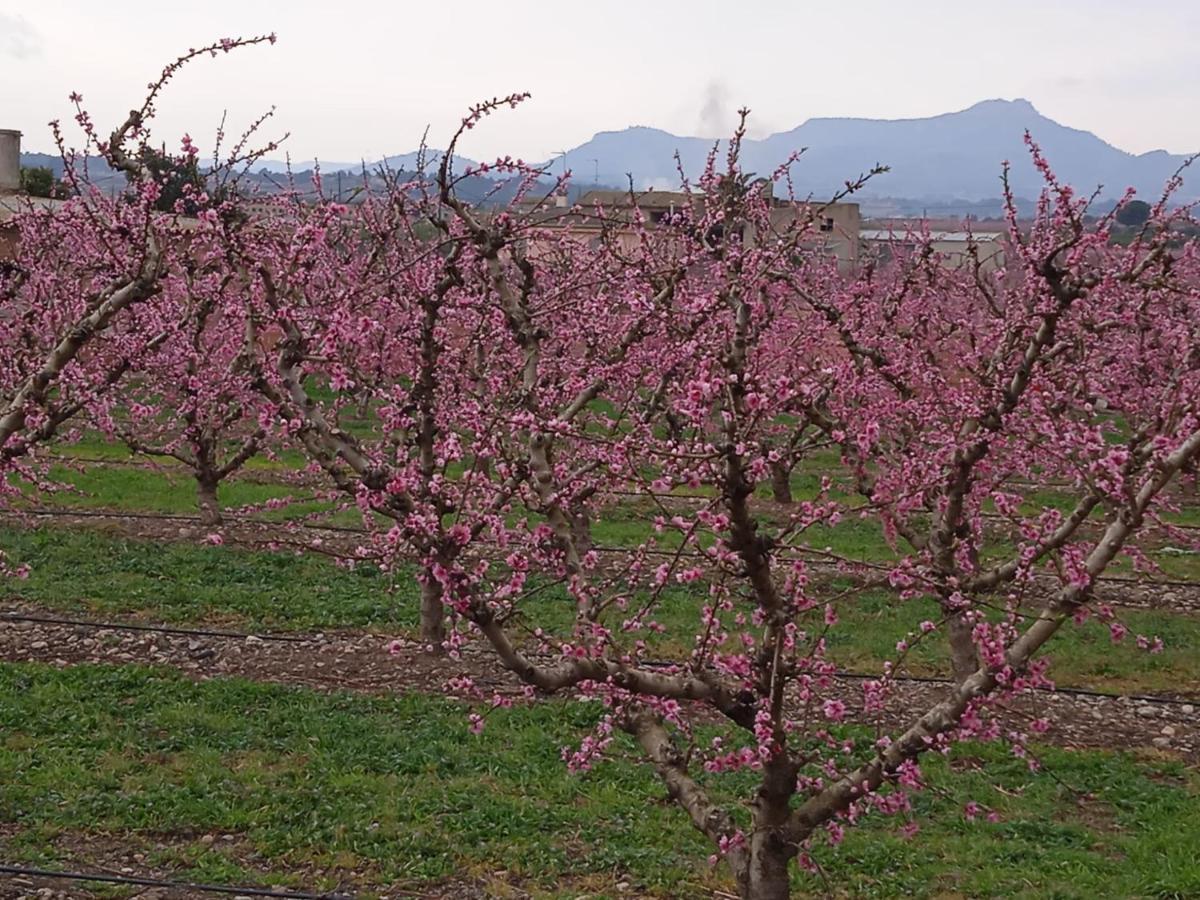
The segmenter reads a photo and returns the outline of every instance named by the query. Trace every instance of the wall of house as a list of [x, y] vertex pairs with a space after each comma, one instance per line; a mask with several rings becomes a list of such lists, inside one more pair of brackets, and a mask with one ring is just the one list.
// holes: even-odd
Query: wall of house
[[771, 217], [773, 227], [784, 228], [799, 218], [813, 217], [814, 223], [810, 236], [804, 241], [804, 246], [823, 251], [837, 260], [840, 271], [850, 271], [857, 263], [860, 246], [861, 214], [858, 203], [831, 203], [827, 204], [812, 204], [782, 205], [772, 210]]
[[10, 223], [0, 222], [0, 261], [9, 260], [15, 258], [17, 250], [18, 236], [16, 227]]
[[20, 160], [21, 132], [10, 129], [0, 129], [0, 193], [8, 191], [17, 191], [20, 187]]
[[[957, 268], [971, 263], [971, 257], [968, 251], [970, 244], [965, 238], [948, 237], [930, 241], [930, 248], [942, 258], [944, 264]], [[1006, 262], [1006, 244], [1002, 238], [984, 237], [977, 235], [975, 241], [982, 271], [989, 272], [1004, 266]], [[886, 261], [903, 249], [911, 249], [912, 245], [900, 235], [891, 238], [875, 237], [880, 232], [872, 231], [860, 243], [863, 251]]]
[[[968, 250], [967, 241], [933, 241], [932, 249], [943, 257], [946, 263], [954, 267], [958, 267], [968, 264], [971, 260]], [[1004, 244], [1000, 241], [981, 241], [976, 244], [981, 270], [986, 271], [991, 271], [1004, 265], [1005, 259]]]

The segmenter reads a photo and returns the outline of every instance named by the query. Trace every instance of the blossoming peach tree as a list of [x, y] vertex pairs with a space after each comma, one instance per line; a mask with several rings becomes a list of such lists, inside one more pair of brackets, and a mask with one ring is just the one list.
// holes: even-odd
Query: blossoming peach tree
[[[259, 382], [282, 426], [359, 506], [378, 536], [373, 548], [414, 565], [423, 590], [422, 637], [452, 653], [474, 636], [537, 697], [569, 693], [603, 703], [599, 729], [566, 755], [572, 768], [587, 769], [623, 730], [639, 745], [669, 793], [730, 867], [743, 897], [787, 897], [791, 861], [812, 869], [809, 847], [869, 815], [910, 816], [909, 793], [922, 787], [921, 757], [967, 737], [1005, 738], [1021, 753], [1029, 735], [1001, 727], [988, 711], [1020, 693], [1051, 684], [1041, 652], [1066, 622], [1113, 613], [1094, 602], [1097, 580], [1121, 554], [1148, 565], [1131, 539], [1173, 502], [1167, 486], [1200, 455], [1196, 250], [1173, 248], [1169, 193], [1131, 247], [1109, 244], [1110, 218], [1087, 222], [1088, 203], [1057, 182], [1035, 147], [1030, 150], [1047, 183], [1033, 223], [1019, 224], [1010, 198], [1010, 258], [1003, 269], [947, 268], [926, 251], [846, 274], [821, 254], [812, 205], [778, 202], [738, 170], [738, 135], [722, 168], [713, 160], [683, 206], [650, 227], [638, 208], [572, 210], [557, 224], [529, 169], [505, 158], [487, 168], [521, 180], [517, 204], [497, 210], [476, 209], [456, 198], [451, 146], [437, 173], [391, 187], [358, 209], [318, 203], [266, 239], [237, 248], [256, 285], [263, 336]], [[827, 640], [869, 588], [902, 610], [930, 596], [941, 613], [915, 619], [891, 661], [849, 689]], [[900, 722], [882, 715], [914, 646], [944, 640], [954, 677], [939, 699]], [[824, 547], [832, 529], [851, 518], [875, 522], [891, 549], [883, 562]], [[647, 516], [653, 535], [620, 548], [600, 545], [585, 525], [606, 515]], [[806, 497], [784, 507], [760, 498], [782, 459], [817, 475]], [[339, 411], [365, 388], [385, 427], [366, 438], [339, 425]], [[722, 776], [749, 769], [758, 784], [742, 805], [727, 803]], [[462, 126], [472, 126], [512, 97], [476, 108]], [[847, 721], [876, 726], [869, 740], [843, 730]], [[786, 187], [790, 162], [770, 178]], [[714, 721], [733, 730], [706, 738]]]
[[[176, 330], [178, 308], [164, 287], [178, 279], [192, 250], [203, 243], [218, 219], [216, 204], [197, 196], [186, 220], [179, 209], [160, 211], [158, 202], [163, 184], [144, 164], [156, 103], [170, 80], [192, 60], [274, 40], [274, 35], [247, 39], [227, 39], [187, 52], [165, 67], [149, 86], [144, 100], [107, 138], [97, 131], [78, 94], [71, 97], [84, 141], [83, 151], [70, 150], [58, 121], [51, 123], [73, 194], [69, 200], [47, 204], [17, 199], [12, 225], [18, 237], [13, 257], [0, 263], [0, 345], [5, 349], [0, 364], [0, 492], [9, 499], [24, 486], [50, 487], [37, 449], [98, 401], [168, 341]], [[107, 196], [89, 183], [88, 153], [125, 178], [128, 189], [118, 196]], [[221, 165], [214, 166], [212, 177], [224, 178], [253, 157], [243, 140]]]
[[[520, 94], [476, 106], [434, 169], [367, 181], [352, 204], [296, 193], [247, 202], [234, 192], [189, 194], [169, 213], [123, 141], [141, 139], [161, 81], [144, 108], [97, 148], [131, 177], [132, 199], [113, 203], [91, 192], [52, 214], [27, 213], [20, 256], [3, 274], [1, 449], [11, 468], [85, 407], [113, 432], [167, 428], [166, 447], [196, 444], [193, 418], [209, 429], [246, 428], [237, 462], [266, 437], [303, 449], [314, 471], [359, 511], [371, 535], [358, 555], [414, 574], [422, 589], [420, 635], [432, 652], [455, 654], [474, 640], [535, 699], [567, 694], [599, 703], [597, 729], [564, 754], [570, 767], [585, 772], [624, 731], [748, 898], [786, 898], [793, 864], [812, 869], [811, 847], [870, 815], [896, 816], [911, 830], [910, 794], [924, 785], [920, 759], [965, 738], [1002, 738], [1022, 753], [1029, 736], [991, 716], [996, 706], [1051, 682], [1042, 652], [1065, 624], [1095, 614], [1124, 631], [1096, 596], [1097, 580], [1122, 554], [1149, 566], [1133, 540], [1175, 502], [1169, 487], [1200, 457], [1200, 294], [1195, 246], [1175, 247], [1169, 191], [1129, 247], [1109, 243], [1110, 217], [1087, 220], [1088, 202], [1057, 182], [1034, 146], [1046, 187], [1032, 223], [1018, 223], [1011, 197], [1006, 266], [948, 268], [924, 250], [846, 272], [823, 253], [819, 204], [796, 202], [787, 186], [794, 158], [759, 182], [739, 170], [740, 129], [721, 164], [716, 152], [677, 208], [651, 222], [632, 192], [627, 203], [564, 210], [540, 173], [508, 157], [456, 174], [457, 137]], [[848, 683], [829, 642], [869, 593], [912, 617], [910, 631], [876, 673]], [[926, 707], [894, 703], [909, 654], [940, 641], [954, 678]], [[517, 180], [516, 201], [492, 209], [464, 203], [455, 187], [478, 173]], [[861, 521], [877, 527], [888, 552], [857, 556], [832, 545], [838, 528]], [[461, 676], [452, 687], [480, 699], [471, 725], [482, 729], [489, 699]], [[805, 474], [788, 504], [769, 502], [790, 470]], [[732, 772], [755, 785], [741, 800], [728, 786]], [[635, 523], [623, 539], [604, 529], [606, 519]], [[918, 614], [918, 598], [932, 598], [938, 615]]]
[[162, 302], [168, 306], [175, 324], [140, 355], [132, 372], [90, 404], [90, 421], [103, 433], [141, 455], [180, 462], [195, 478], [201, 525], [218, 527], [223, 521], [217, 489], [264, 448], [265, 428], [259, 423], [261, 396], [249, 382], [245, 369], [249, 360], [247, 305], [236, 293], [242, 283], [227, 270], [221, 246], [193, 236], [179, 272], [161, 282]]
[[[266, 226], [241, 232], [228, 251], [249, 280], [262, 352], [255, 383], [275, 409], [280, 437], [300, 445], [337, 488], [356, 503], [376, 538], [359, 553], [382, 561], [415, 560], [422, 593], [421, 634], [434, 652], [455, 648], [463, 633], [445, 628], [447, 617], [462, 618], [473, 599], [508, 608], [524, 591], [531, 566], [573, 579], [595, 564], [588, 517], [613, 479], [611, 460], [627, 453], [632, 434], [623, 426], [644, 374], [657, 363], [652, 339], [663, 327], [680, 260], [623, 259], [605, 241], [596, 247], [537, 227], [538, 215], [551, 207], [550, 194], [526, 166], [504, 158], [482, 170], [518, 179], [528, 212], [473, 210], [453, 196], [454, 183], [477, 173], [453, 174], [448, 153], [439, 171], [365, 190], [353, 208], [332, 201], [298, 205], [284, 199]], [[347, 425], [363, 405], [374, 411], [381, 427], [367, 433]], [[520, 102], [516, 96], [483, 105], [464, 122], [464, 130], [499, 104]]]

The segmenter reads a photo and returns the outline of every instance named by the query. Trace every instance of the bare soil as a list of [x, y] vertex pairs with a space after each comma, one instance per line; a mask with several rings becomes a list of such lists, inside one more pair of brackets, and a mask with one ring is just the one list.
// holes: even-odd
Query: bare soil
[[[197, 842], [208, 846], [243, 869], [265, 877], [280, 873], [246, 841], [235, 834], [177, 832], [160, 834], [88, 832], [63, 829], [48, 840], [46, 849], [67, 861], [71, 872], [193, 884], [186, 875], [151, 860], [194, 847]], [[455, 879], [434, 883], [385, 883], [370, 869], [347, 871], [338, 885], [325, 893], [302, 886], [317, 884], [327, 873], [315, 865], [307, 868], [293, 864], [286, 869], [292, 886], [272, 888], [284, 896], [286, 891], [319, 896], [332, 900], [347, 900], [365, 894], [383, 900], [532, 900], [546, 896], [544, 892], [532, 892], [502, 871], [474, 879]], [[221, 897], [256, 900], [252, 895], [227, 890], [223, 894], [186, 887], [144, 886], [119, 886], [82, 880], [33, 875], [0, 873], [0, 900], [101, 900], [115, 895], [130, 900], [210, 900]], [[645, 896], [616, 873], [610, 877], [599, 876], [562, 887], [572, 896], [584, 898], [597, 894], [642, 900]], [[5, 849], [19, 831], [19, 826], [0, 823], [0, 861], [10, 856]], [[722, 899], [731, 895], [706, 891], [689, 892], [688, 897]], [[69, 871], [64, 867], [52, 871]]]
[[[448, 693], [447, 681], [466, 674], [484, 691], [523, 697], [524, 689], [515, 676], [499, 667], [487, 646], [470, 644], [455, 658], [433, 656], [418, 642], [402, 638], [390, 641], [378, 635], [353, 630], [290, 636], [286, 641], [269, 636], [225, 637], [127, 631], [91, 626], [0, 620], [0, 660], [31, 661], [61, 667], [82, 664], [135, 664], [169, 666], [198, 681], [233, 676], [268, 682], [298, 685], [321, 691], [349, 690], [374, 694], [417, 692]], [[994, 710], [1006, 730], [1028, 731], [1032, 719], [1047, 718], [1052, 728], [1038, 740], [1072, 748], [1143, 749], [1200, 762], [1200, 718], [1193, 704], [1044, 692], [1037, 692]], [[832, 695], [846, 703], [852, 720], [889, 730], [908, 723], [931, 705], [949, 688], [945, 683], [898, 681], [881, 718], [863, 717], [861, 680], [850, 678], [836, 679]], [[7, 605], [3, 612], [56, 618], [61, 615], [27, 603]]]

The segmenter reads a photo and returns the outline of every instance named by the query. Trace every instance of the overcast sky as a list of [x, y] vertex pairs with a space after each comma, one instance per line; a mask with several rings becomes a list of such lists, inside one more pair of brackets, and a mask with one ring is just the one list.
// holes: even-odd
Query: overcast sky
[[738, 105], [751, 106], [755, 135], [790, 129], [812, 116], [918, 117], [960, 109], [982, 99], [1026, 97], [1043, 113], [1067, 125], [1090, 130], [1125, 150], [1200, 150], [1200, 0], [957, 0], [950, 2], [751, 0], [718, 3], [705, 0], [511, 0], [309, 2], [126, 0], [0, 0], [0, 128], [20, 128], [28, 150], [50, 150], [48, 120], [71, 117], [66, 95], [78, 89], [97, 122], [108, 128], [142, 96], [146, 82], [180, 51], [216, 38], [275, 31], [279, 43], [194, 63], [164, 94], [156, 136], [172, 143], [186, 130], [205, 148], [225, 108], [233, 131], [273, 104], [278, 110], [269, 136], [288, 130], [292, 158], [349, 161], [411, 150], [429, 125], [431, 145], [442, 146], [469, 103], [494, 94], [529, 90], [534, 98], [520, 110], [501, 114], [471, 134], [461, 151], [480, 159], [506, 153], [539, 160], [584, 141], [595, 132], [648, 124], [681, 134], [726, 134]]

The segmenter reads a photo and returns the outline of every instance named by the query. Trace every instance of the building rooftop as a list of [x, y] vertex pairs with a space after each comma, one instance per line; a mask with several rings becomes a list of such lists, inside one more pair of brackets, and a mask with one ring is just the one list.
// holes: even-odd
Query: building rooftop
[[19, 213], [34, 209], [55, 209], [61, 207], [66, 201], [61, 199], [37, 197], [15, 192], [0, 192], [0, 223], [4, 223]]
[[[985, 243], [1003, 240], [1006, 236], [1005, 232], [991, 231], [930, 231], [927, 238], [933, 242], [966, 242]], [[919, 234], [897, 230], [887, 229], [864, 229], [860, 231], [860, 238], [868, 241], [889, 242], [887, 241], [902, 242], [915, 241], [919, 239]]]

